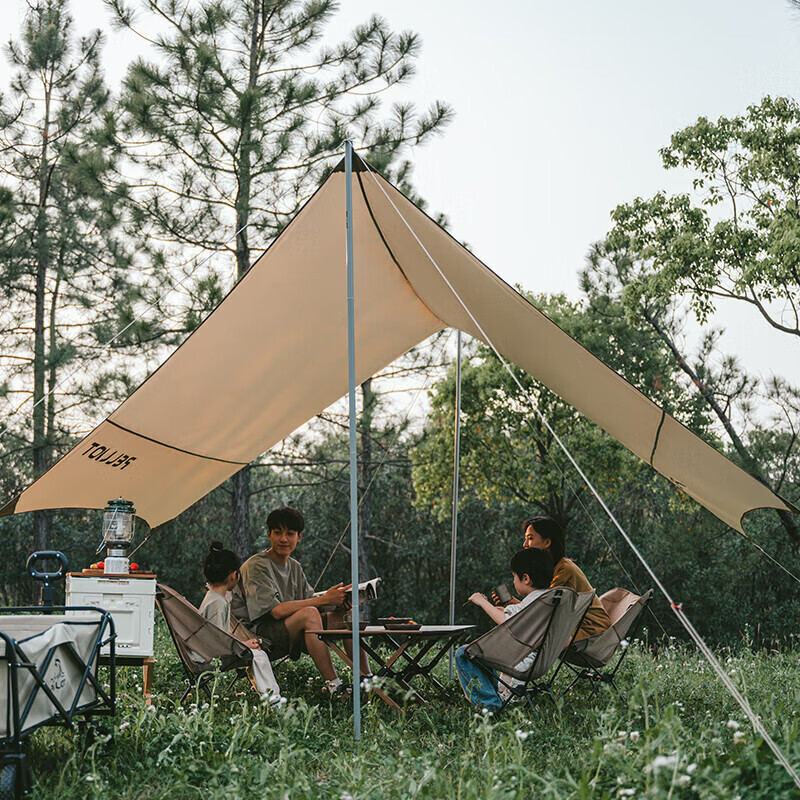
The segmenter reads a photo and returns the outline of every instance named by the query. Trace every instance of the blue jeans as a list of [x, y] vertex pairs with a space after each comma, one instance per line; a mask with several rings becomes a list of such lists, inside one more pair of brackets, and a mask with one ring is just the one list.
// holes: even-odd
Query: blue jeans
[[469, 659], [465, 654], [466, 646], [462, 646], [456, 651], [455, 662], [458, 677], [465, 694], [470, 702], [478, 709], [486, 708], [490, 711], [499, 711], [503, 705], [498, 692], [498, 682], [496, 674], [492, 671], [488, 671]]

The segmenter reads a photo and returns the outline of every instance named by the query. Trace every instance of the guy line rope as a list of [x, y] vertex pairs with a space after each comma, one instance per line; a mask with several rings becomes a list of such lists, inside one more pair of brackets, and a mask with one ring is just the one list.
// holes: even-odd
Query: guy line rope
[[556, 432], [551, 426], [529, 393], [518, 379], [483, 328], [461, 297], [382, 185], [370, 165], [361, 159], [377, 186], [385, 197], [459, 303], [519, 388], [527, 398], [533, 410], [558, 444], [617, 529], [647, 571], [669, 603], [676, 616], [708, 661], [719, 678], [742, 709], [755, 729], [771, 749], [778, 760], [793, 780], [796, 786], [800, 789], [800, 778], [781, 749], [773, 739], [747, 701], [741, 694], [714, 654], [691, 622], [680, 604], [675, 602], [647, 561], [623, 528]]

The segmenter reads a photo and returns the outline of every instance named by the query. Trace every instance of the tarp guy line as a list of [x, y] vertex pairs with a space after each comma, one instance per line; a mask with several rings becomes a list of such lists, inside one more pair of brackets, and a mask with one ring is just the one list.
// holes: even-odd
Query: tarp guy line
[[546, 427], [597, 499], [613, 523], [652, 578], [669, 603], [677, 617], [708, 661], [720, 679], [748, 717], [756, 730], [762, 737], [791, 777], [798, 788], [800, 788], [800, 778], [784, 754], [767, 731], [746, 700], [740, 693], [685, 613], [680, 604], [676, 604], [647, 561], [622, 527], [563, 442], [539, 409], [534, 400], [514, 374], [512, 370], [441, 269], [377, 179], [371, 167], [361, 159], [379, 188], [460, 304], [486, 340], [514, 381], [529, 400], [532, 408]]

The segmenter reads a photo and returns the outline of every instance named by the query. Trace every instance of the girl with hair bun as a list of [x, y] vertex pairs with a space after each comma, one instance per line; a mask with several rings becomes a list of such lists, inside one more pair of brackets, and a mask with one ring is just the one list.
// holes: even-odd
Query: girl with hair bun
[[[239, 578], [240, 560], [234, 552], [225, 548], [220, 541], [212, 541], [202, 569], [209, 587], [198, 610], [208, 621], [230, 634], [230, 605], [226, 596], [235, 586]], [[262, 650], [258, 639], [252, 639], [242, 642], [252, 650], [253, 660], [248, 672], [251, 681], [258, 692], [269, 699], [271, 704], [280, 704], [283, 700], [267, 654]]]

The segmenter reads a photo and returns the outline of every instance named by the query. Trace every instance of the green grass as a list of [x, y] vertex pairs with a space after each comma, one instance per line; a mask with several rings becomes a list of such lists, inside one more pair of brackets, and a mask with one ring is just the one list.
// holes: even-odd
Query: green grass
[[[148, 709], [139, 695], [140, 672], [130, 668], [121, 668], [118, 712], [107, 732], [83, 749], [76, 733], [49, 728], [32, 735], [29, 752], [37, 779], [36, 798], [122, 798], [132, 800], [163, 798], [330, 798], [337, 800], [376, 798], [472, 798], [483, 800], [519, 798], [784, 798], [800, 796], [790, 779], [702, 660], [677, 642], [661, 648], [656, 655], [634, 642], [618, 681], [628, 697], [625, 704], [609, 691], [590, 701], [585, 689], [577, 691], [557, 710], [542, 700], [538, 717], [516, 710], [498, 719], [473, 714], [457, 686], [449, 685], [445, 697], [424, 707], [413, 706], [400, 716], [378, 701], [363, 706], [363, 741], [354, 743], [351, 705], [328, 700], [308, 659], [279, 667], [278, 678], [291, 703], [280, 712], [269, 712], [251, 690], [222, 697], [212, 705], [175, 705], [183, 689], [182, 672], [169, 642], [159, 630], [154, 705]], [[772, 653], [721, 653], [728, 669], [796, 769], [800, 769], [797, 710], [800, 705], [800, 650]]]

